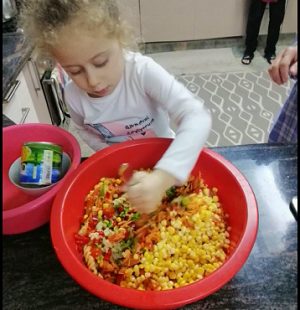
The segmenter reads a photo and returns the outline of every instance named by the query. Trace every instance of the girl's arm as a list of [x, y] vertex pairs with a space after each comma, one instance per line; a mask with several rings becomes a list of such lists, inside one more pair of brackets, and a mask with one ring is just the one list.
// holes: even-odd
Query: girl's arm
[[202, 102], [194, 97], [187, 89], [161, 67], [150, 59], [140, 70], [139, 78], [143, 89], [152, 100], [154, 104], [160, 105], [167, 111], [178, 127], [176, 137], [161, 159], [157, 164], [153, 173], [148, 174], [142, 171], [136, 172], [124, 188], [128, 195], [130, 202], [142, 213], [149, 213], [153, 212], [167, 189], [174, 184], [179, 185], [183, 184], [188, 178], [196, 162], [210, 132], [211, 126], [211, 115], [205, 110]]
[[70, 105], [67, 99], [66, 100], [66, 101], [69, 113], [77, 131], [82, 140], [96, 152], [100, 150], [109, 146], [109, 145], [102, 141], [100, 137], [96, 134], [89, 131], [85, 126], [83, 117], [78, 114]]
[[151, 60], [147, 64], [142, 75], [143, 83], [145, 91], [150, 97], [167, 110], [171, 119], [175, 122], [178, 127], [176, 137], [155, 168], [160, 169], [167, 172], [175, 177], [178, 183], [185, 183], [193, 168], [206, 141], [210, 132], [212, 122], [211, 117], [204, 107], [203, 103], [198, 99], [171, 75], [158, 64]]

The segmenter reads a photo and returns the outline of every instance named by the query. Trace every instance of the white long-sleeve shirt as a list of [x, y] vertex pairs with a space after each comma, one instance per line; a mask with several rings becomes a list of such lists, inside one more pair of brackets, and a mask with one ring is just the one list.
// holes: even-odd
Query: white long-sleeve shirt
[[[141, 55], [140, 53], [124, 52], [125, 62], [125, 68], [123, 76], [112, 94], [99, 98], [92, 98], [85, 92], [80, 89], [71, 81], [65, 87], [65, 97], [69, 112], [80, 137], [94, 150], [98, 151], [110, 145], [128, 140], [156, 137], [175, 138], [168, 149], [155, 167], [173, 175], [179, 184], [185, 183], [194, 166], [209, 134], [211, 126], [211, 117], [205, 109], [203, 103], [198, 99], [169, 73], [149, 57]], [[178, 128], [175, 136], [169, 125], [170, 118], [174, 121]]]

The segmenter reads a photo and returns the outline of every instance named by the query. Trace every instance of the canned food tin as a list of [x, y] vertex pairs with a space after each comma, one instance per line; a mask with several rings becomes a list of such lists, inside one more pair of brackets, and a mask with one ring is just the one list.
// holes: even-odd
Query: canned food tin
[[59, 181], [61, 177], [62, 157], [62, 147], [58, 145], [52, 143], [46, 142], [27, 142], [22, 145], [21, 163], [20, 182], [23, 186], [32, 187], [40, 187], [53, 184]]

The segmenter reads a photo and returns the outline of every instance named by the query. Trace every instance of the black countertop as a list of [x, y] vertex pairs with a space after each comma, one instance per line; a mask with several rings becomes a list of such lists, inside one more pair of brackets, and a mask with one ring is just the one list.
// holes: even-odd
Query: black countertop
[[6, 126], [16, 125], [15, 123], [6, 116], [3, 114], [3, 118], [2, 127], [8, 127]]
[[2, 99], [4, 97], [19, 74], [22, 70], [25, 64], [29, 58], [34, 48], [32, 44], [20, 33], [3, 33], [3, 74], [3, 86]]
[[[249, 182], [255, 194], [259, 210], [259, 226], [257, 238], [249, 258], [234, 278], [218, 291], [204, 299], [181, 308], [183, 310], [238, 310], [247, 309], [256, 310], [260, 309], [269, 310], [293, 310], [297, 308], [297, 224], [289, 209], [289, 204], [292, 198], [297, 195], [297, 145], [257, 144], [257, 145], [211, 148], [231, 162], [242, 172]], [[86, 309], [117, 310], [126, 309], [100, 299], [86, 291], [73, 280], [62, 267], [57, 258], [52, 247], [49, 228], [49, 223], [35, 230], [21, 235], [9, 236], [3, 236], [3, 309], [8, 310], [48, 310], [61, 310], [65, 309], [82, 310]]]

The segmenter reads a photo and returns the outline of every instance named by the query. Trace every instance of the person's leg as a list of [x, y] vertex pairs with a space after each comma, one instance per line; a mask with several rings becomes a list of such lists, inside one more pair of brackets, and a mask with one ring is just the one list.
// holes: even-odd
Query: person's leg
[[285, 13], [286, 0], [278, 0], [278, 1], [274, 3], [270, 3], [269, 18], [268, 34], [267, 39], [265, 51], [265, 56], [269, 62], [269, 58], [276, 56], [276, 45], [278, 41], [280, 32], [280, 28], [283, 22]]
[[246, 38], [245, 43], [246, 47], [245, 49], [244, 56], [250, 56], [251, 58], [250, 63], [254, 55], [254, 53], [257, 47], [257, 44], [260, 26], [261, 24], [262, 18], [264, 14], [266, 3], [261, 0], [252, 0], [250, 5], [246, 30]]

